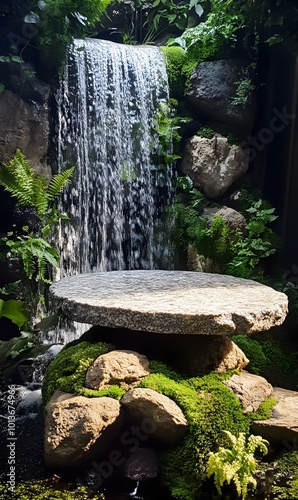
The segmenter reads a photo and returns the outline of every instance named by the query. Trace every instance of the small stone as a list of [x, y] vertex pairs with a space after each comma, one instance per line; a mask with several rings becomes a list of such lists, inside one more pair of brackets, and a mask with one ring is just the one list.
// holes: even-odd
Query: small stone
[[107, 388], [112, 385], [117, 385], [125, 390], [129, 390], [139, 384], [144, 377], [150, 374], [149, 363], [147, 357], [131, 350], [114, 350], [97, 358], [89, 368], [86, 375], [86, 380], [85, 384], [87, 388], [98, 390], [105, 388]]
[[175, 443], [185, 436], [187, 432], [188, 424], [182, 411], [176, 403], [169, 398], [151, 389], [140, 388], [133, 389], [126, 393], [121, 399], [121, 403], [124, 407], [128, 417], [135, 425], [139, 425], [143, 433], [148, 434], [149, 436], [168, 444]]
[[260, 376], [251, 374], [247, 372], [242, 372], [241, 375], [233, 375], [229, 380], [223, 381], [223, 384], [230, 388], [241, 402], [244, 408], [244, 413], [256, 412], [263, 401], [271, 396], [273, 392], [273, 387], [268, 383], [266, 379]]

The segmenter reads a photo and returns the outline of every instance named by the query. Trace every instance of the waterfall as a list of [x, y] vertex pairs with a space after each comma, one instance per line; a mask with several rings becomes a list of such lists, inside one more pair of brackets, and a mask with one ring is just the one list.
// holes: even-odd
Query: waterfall
[[170, 198], [171, 186], [170, 167], [158, 168], [157, 154], [160, 148], [156, 128], [156, 115], [159, 105], [168, 101], [168, 90], [167, 77], [163, 55], [158, 47], [124, 45], [96, 39], [75, 40], [69, 51], [67, 68], [57, 97], [58, 109], [58, 167], [60, 171], [69, 166], [76, 166], [75, 176], [71, 186], [63, 194], [61, 210], [70, 217], [70, 221], [62, 221], [59, 230], [58, 242], [61, 259], [60, 274], [54, 279], [83, 272], [137, 269], [170, 268], [169, 244], [162, 228], [161, 215]]
[[[57, 127], [58, 171], [75, 165], [75, 174], [70, 186], [64, 191], [59, 210], [70, 218], [61, 222], [55, 242], [61, 256], [59, 272], [54, 275], [54, 280], [78, 273], [132, 269], [171, 269], [173, 261], [169, 241], [169, 220], [163, 221], [163, 215], [171, 199], [172, 187], [172, 166], [160, 166], [159, 157], [161, 153], [157, 127], [157, 111], [168, 103], [169, 95], [164, 57], [159, 47], [123, 45], [97, 39], [75, 40], [69, 50], [66, 70], [56, 97], [58, 112]], [[88, 329], [86, 325], [60, 325], [59, 332], [49, 336], [48, 340], [68, 342]]]

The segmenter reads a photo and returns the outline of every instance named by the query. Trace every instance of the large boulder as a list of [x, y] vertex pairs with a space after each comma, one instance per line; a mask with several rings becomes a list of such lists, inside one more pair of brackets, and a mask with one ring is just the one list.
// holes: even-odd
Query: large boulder
[[94, 398], [88, 398], [61, 392], [56, 392], [46, 406], [44, 452], [45, 462], [47, 466], [55, 469], [68, 469], [82, 465], [94, 456], [101, 453], [109, 440], [113, 437], [121, 422], [120, 413], [120, 403], [114, 399], [106, 397]]
[[256, 421], [252, 422], [252, 431], [256, 434], [260, 435], [275, 445], [282, 443], [287, 450], [297, 449], [298, 435], [298, 391], [292, 391], [276, 387], [273, 391], [273, 397], [278, 401], [274, 408], [273, 407], [271, 418], [266, 420]]
[[130, 390], [122, 397], [121, 402], [125, 409], [127, 417], [135, 424], [148, 428], [148, 433], [154, 438], [168, 444], [172, 444], [184, 437], [187, 432], [188, 425], [183, 413], [177, 404], [169, 398], [151, 389], [140, 388]]
[[49, 87], [43, 83], [44, 100], [41, 102], [34, 101], [28, 102], [9, 90], [5, 90], [0, 96], [0, 161], [7, 162], [14, 156], [16, 149], [20, 149], [36, 173], [44, 176], [49, 179], [51, 176], [51, 170], [46, 161], [49, 139], [49, 111], [48, 107]]
[[256, 412], [261, 404], [266, 399], [272, 395], [273, 391], [273, 387], [268, 383], [266, 379], [260, 376], [254, 375], [247, 372], [243, 372], [239, 375], [235, 374], [228, 380], [222, 382], [233, 391], [236, 396], [241, 402], [244, 408], [244, 413]]
[[222, 196], [235, 181], [247, 171], [249, 163], [249, 151], [246, 149], [242, 149], [240, 145], [233, 144], [229, 144], [228, 139], [216, 133], [213, 138], [210, 139], [198, 136], [191, 137], [186, 143], [182, 155], [181, 168], [182, 172], [191, 178], [195, 187], [201, 188], [208, 197], [215, 198]]
[[93, 363], [87, 371], [85, 385], [89, 388], [97, 390], [106, 388], [112, 385], [117, 385], [125, 390], [131, 389], [140, 383], [141, 379], [150, 374], [149, 365], [149, 361], [145, 356], [133, 351], [127, 350], [114, 350], [95, 359]]
[[191, 107], [201, 114], [204, 113], [210, 119], [230, 125], [242, 131], [244, 135], [248, 135], [252, 128], [254, 122], [255, 112], [255, 99], [252, 95], [250, 101], [245, 107], [238, 105], [234, 105], [233, 101], [237, 87], [237, 83], [243, 78], [242, 69], [245, 64], [243, 61], [233, 59], [201, 62], [193, 72], [190, 78], [190, 82], [186, 94], [186, 98]]

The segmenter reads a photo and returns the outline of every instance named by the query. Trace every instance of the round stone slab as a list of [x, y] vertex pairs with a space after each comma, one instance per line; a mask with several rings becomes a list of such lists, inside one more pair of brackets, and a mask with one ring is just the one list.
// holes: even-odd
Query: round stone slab
[[72, 276], [53, 284], [50, 288], [51, 301], [54, 307], [67, 317], [79, 322], [108, 327], [123, 328], [166, 334], [225, 334], [248, 333], [266, 330], [283, 322], [287, 314], [287, 296], [255, 281], [217, 274], [181, 271], [145, 271], [122, 271], [102, 272]]

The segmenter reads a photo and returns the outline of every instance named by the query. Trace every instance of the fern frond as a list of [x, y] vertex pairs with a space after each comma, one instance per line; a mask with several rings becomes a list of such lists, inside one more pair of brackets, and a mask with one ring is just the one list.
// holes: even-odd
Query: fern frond
[[19, 205], [34, 206], [33, 195], [34, 175], [35, 175], [25, 157], [20, 150], [17, 150], [13, 159], [7, 164], [3, 164], [0, 169], [0, 184], [10, 193], [12, 197], [16, 198]]
[[48, 201], [53, 201], [62, 191], [70, 181], [71, 176], [72, 176], [74, 171], [74, 167], [72, 167], [54, 176], [50, 182], [47, 188], [47, 195]]
[[34, 207], [36, 210], [40, 218], [44, 217], [47, 211], [48, 205], [48, 201], [46, 191], [46, 182], [44, 178], [39, 176], [35, 176], [33, 188], [33, 195]]

